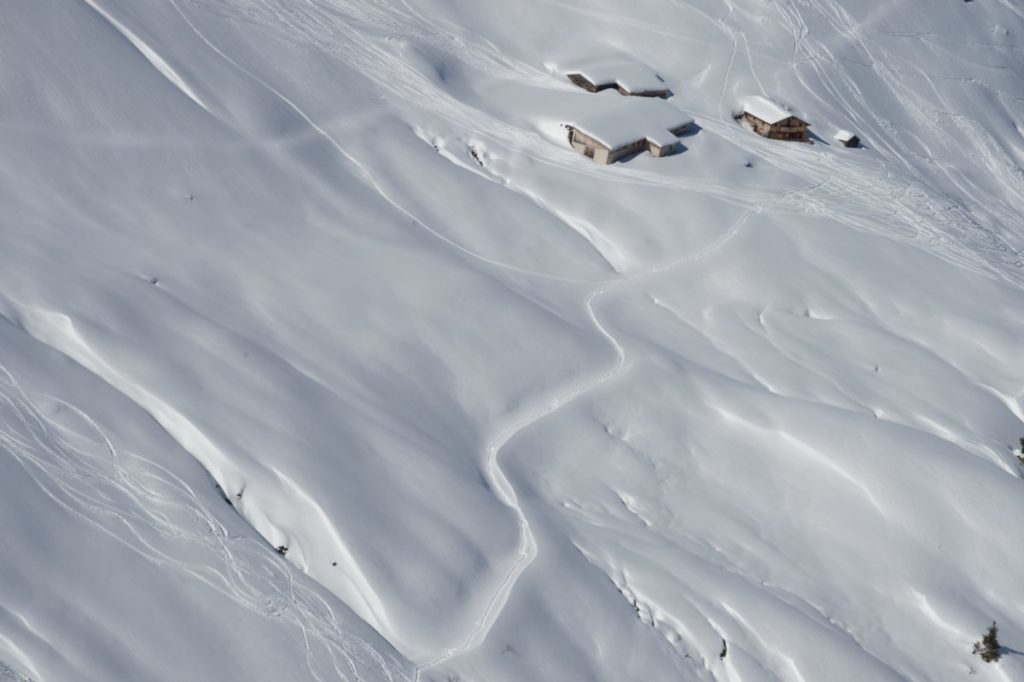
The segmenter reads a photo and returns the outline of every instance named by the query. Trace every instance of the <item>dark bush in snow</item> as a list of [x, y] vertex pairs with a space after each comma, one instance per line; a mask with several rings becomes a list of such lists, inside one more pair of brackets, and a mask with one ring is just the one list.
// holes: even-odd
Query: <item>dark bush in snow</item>
[[981, 641], [974, 643], [972, 653], [980, 655], [983, 661], [988, 662], [996, 662], [1002, 657], [1001, 647], [998, 641], [998, 630], [995, 620], [987, 631]]

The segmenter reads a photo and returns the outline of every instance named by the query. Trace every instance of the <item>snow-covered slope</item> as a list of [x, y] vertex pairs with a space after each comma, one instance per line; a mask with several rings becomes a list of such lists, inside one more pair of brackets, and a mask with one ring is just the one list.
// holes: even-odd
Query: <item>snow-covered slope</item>
[[[652, 0], [639, 6], [607, 0], [133, 0], [30, 0], [6, 7], [0, 25], [0, 520], [0, 679], [81, 680], [847, 680], [1024, 679], [1022, 484], [1013, 445], [1024, 433], [1024, 85], [1024, 11], [1013, 0], [867, 3], [854, 0]], [[598, 166], [569, 148], [564, 125], [621, 103], [616, 91], [588, 94], [563, 77], [569, 66], [600, 59], [645, 64], [666, 79], [673, 106], [696, 117], [681, 154]], [[763, 140], [732, 120], [743, 99], [762, 94], [808, 117], [815, 145]], [[1008, 650], [1000, 663], [985, 664], [969, 650], [993, 619]], [[836, 129], [853, 129], [865, 147], [850, 150], [830, 141]]]

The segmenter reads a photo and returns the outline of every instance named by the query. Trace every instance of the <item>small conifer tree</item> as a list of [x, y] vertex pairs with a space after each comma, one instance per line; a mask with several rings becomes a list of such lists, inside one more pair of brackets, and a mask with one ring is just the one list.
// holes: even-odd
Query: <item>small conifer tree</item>
[[998, 629], [995, 621], [994, 621], [980, 642], [975, 642], [972, 653], [980, 655], [983, 661], [990, 663], [998, 661], [1002, 657], [1001, 646], [998, 641]]

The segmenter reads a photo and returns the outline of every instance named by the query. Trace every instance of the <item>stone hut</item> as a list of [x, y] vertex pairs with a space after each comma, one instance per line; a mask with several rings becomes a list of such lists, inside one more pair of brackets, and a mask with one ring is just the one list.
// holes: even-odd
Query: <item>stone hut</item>
[[807, 132], [809, 124], [785, 107], [765, 97], [755, 96], [744, 100], [741, 113], [738, 118], [758, 134], [770, 139], [789, 140], [809, 142]]

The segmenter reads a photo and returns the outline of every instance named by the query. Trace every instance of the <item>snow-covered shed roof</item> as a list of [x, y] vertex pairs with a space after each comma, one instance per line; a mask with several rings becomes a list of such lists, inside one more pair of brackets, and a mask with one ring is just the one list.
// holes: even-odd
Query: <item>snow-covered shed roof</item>
[[677, 143], [679, 138], [667, 128], [665, 129], [653, 129], [647, 132], [644, 136], [645, 138], [659, 147], [668, 147]]
[[677, 142], [677, 136], [670, 131], [688, 127], [693, 123], [693, 118], [665, 101], [654, 99], [631, 99], [619, 98], [617, 106], [606, 107], [604, 111], [588, 116], [584, 116], [572, 123], [573, 127], [594, 138], [610, 149], [615, 149], [645, 138], [650, 140], [659, 146], [667, 146]]
[[835, 132], [834, 139], [844, 143], [848, 142], [857, 136], [852, 132], [848, 130], [842, 129]]
[[566, 70], [566, 74], [579, 74], [595, 85], [618, 85], [629, 92], [637, 92], [667, 90], [667, 86], [653, 69], [643, 64], [625, 61], [605, 60], [577, 64]]
[[741, 105], [744, 113], [748, 113], [769, 124], [773, 124], [778, 123], [792, 116], [798, 115], [784, 106], [774, 101], [762, 96], [749, 96], [742, 101]]

